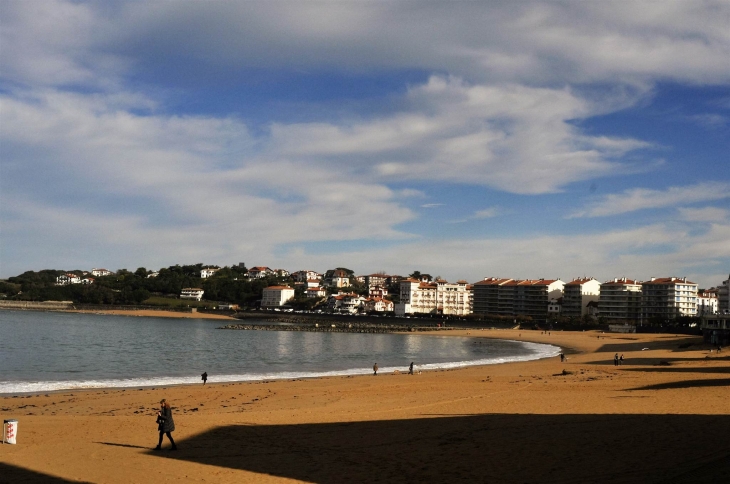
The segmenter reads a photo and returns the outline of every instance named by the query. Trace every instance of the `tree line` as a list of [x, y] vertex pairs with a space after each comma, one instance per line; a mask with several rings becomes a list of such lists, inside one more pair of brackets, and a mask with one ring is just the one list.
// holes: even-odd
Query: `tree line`
[[63, 274], [69, 273], [84, 277], [94, 277], [80, 270], [53, 270], [29, 271], [0, 282], [0, 293], [4, 293], [7, 299], [32, 301], [67, 300], [82, 304], [101, 304], [116, 305], [141, 304], [152, 296], [179, 297], [181, 290], [188, 287], [202, 288], [205, 292], [204, 296], [207, 301], [223, 301], [244, 306], [252, 306], [261, 298], [262, 290], [267, 286], [286, 282], [287, 278], [273, 277], [251, 280], [245, 278], [246, 268], [237, 266], [220, 268], [214, 276], [204, 279], [200, 278], [200, 272], [206, 265], [201, 263], [192, 265], [176, 265], [161, 269], [156, 277], [147, 277], [153, 273], [142, 266], [133, 272], [123, 268], [112, 275], [95, 277], [93, 284], [73, 284], [62, 286], [56, 285], [56, 278]]

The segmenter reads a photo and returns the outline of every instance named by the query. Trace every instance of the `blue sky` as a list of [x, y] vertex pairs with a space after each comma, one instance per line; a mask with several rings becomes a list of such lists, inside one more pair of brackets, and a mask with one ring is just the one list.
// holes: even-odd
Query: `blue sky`
[[730, 271], [730, 5], [726, 2], [489, 2], [127, 2], [1, 1], [3, 24], [0, 37], [0, 278], [38, 269], [157, 268], [179, 263], [267, 265], [292, 270], [349, 267], [359, 273], [385, 272], [406, 274], [416, 270], [474, 282], [484, 277], [542, 278], [686, 276], [706, 287], [720, 283]]

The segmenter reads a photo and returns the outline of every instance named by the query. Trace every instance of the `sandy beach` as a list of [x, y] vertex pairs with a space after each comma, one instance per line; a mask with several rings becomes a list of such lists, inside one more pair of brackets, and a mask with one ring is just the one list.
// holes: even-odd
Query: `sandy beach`
[[[18, 445], [0, 445], [0, 482], [358, 482], [504, 482], [508, 483], [661, 482], [723, 482], [730, 472], [728, 403], [730, 395], [730, 354], [710, 352], [699, 337], [664, 335], [612, 335], [589, 332], [552, 332], [504, 330], [448, 331], [448, 334], [486, 338], [502, 338], [555, 344], [565, 349], [567, 360], [561, 363], [560, 358], [408, 375], [406, 367], [400, 374], [230, 384], [216, 383], [214, 374], [207, 385], [144, 389], [78, 391], [0, 398], [0, 415], [19, 420]], [[155, 415], [161, 397], [171, 401], [177, 429], [173, 434], [180, 450], [170, 451], [166, 438], [161, 451], [152, 451], [157, 442]], [[613, 356], [624, 354], [623, 366], [614, 367]]]

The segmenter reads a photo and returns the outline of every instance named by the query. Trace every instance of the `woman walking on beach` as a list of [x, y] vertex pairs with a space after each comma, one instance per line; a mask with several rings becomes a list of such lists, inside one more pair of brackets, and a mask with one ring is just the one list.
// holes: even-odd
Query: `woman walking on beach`
[[157, 419], [159, 434], [159, 439], [157, 447], [153, 450], [161, 450], [161, 446], [163, 438], [163, 434], [167, 436], [172, 445], [171, 450], [178, 450], [171, 434], [175, 429], [174, 421], [172, 415], [170, 404], [164, 399], [160, 400], [161, 407], [157, 415]]

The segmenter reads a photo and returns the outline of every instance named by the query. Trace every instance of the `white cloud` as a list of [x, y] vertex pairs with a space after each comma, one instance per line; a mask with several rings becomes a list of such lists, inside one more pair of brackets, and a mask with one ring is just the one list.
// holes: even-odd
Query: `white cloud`
[[[538, 1], [443, 4], [332, 2], [297, 2], [268, 0], [256, 2], [150, 2], [81, 3], [68, 1], [6, 2], [3, 13], [2, 62], [5, 77], [17, 82], [48, 86], [75, 83], [98, 85], [117, 82], [124, 72], [136, 69], [171, 68], [184, 72], [192, 65], [204, 66], [211, 76], [224, 76], [235, 68], [333, 69], [354, 72], [370, 72], [397, 68], [451, 73], [476, 82], [557, 85], [567, 83], [622, 82], [631, 84], [660, 79], [697, 83], [722, 83], [730, 79], [727, 66], [730, 49], [727, 23], [730, 7], [726, 1], [604, 2], [567, 2], [549, 3]], [[170, 66], [169, 58], [180, 60], [176, 66]]]
[[689, 116], [689, 119], [707, 128], [714, 129], [723, 128], [728, 125], [728, 118], [724, 116], [718, 114], [710, 113], [702, 114]]
[[690, 208], [682, 207], [678, 208], [679, 215], [681, 220], [693, 222], [722, 222], [727, 220], [730, 216], [730, 211], [722, 208], [709, 206], [710, 207], [694, 208]]
[[501, 211], [496, 207], [492, 207], [490, 208], [484, 209], [476, 211], [472, 216], [472, 218], [477, 219], [483, 219], [496, 217]]
[[455, 77], [432, 76], [426, 84], [412, 87], [407, 94], [408, 110], [373, 120], [359, 120], [339, 125], [324, 123], [294, 124], [273, 124], [271, 131], [272, 152], [277, 156], [302, 159], [312, 163], [327, 163], [338, 169], [346, 168], [384, 182], [399, 180], [434, 180], [481, 185], [515, 193], [532, 194], [557, 192], [568, 183], [607, 175], [633, 172], [638, 168], [614, 161], [628, 152], [651, 146], [639, 140], [585, 135], [569, 121], [591, 116], [605, 109], [607, 101], [599, 106], [577, 96], [568, 89], [535, 88], [516, 85], [470, 85]]
[[[261, 155], [246, 128], [239, 120], [189, 116], [136, 115], [120, 106], [118, 98], [106, 105], [101, 95], [93, 98], [56, 91], [46, 91], [41, 95], [2, 97], [4, 123], [0, 123], [0, 139], [5, 147], [3, 197], [4, 272], [12, 265], [10, 247], [27, 252], [34, 250], [42, 261], [50, 243], [61, 261], [65, 252], [72, 253], [83, 243], [113, 259], [132, 254], [158, 255], [160, 260], [187, 258], [192, 255], [234, 254], [262, 246], [272, 253], [278, 244], [363, 239], [398, 239], [412, 236], [395, 228], [415, 215], [398, 200], [420, 194], [415, 190], [394, 191], [382, 184], [351, 178], [348, 173]], [[159, 249], [149, 249], [152, 241]]]
[[598, 217], [616, 215], [646, 209], [672, 207], [678, 205], [724, 199], [730, 197], [730, 184], [723, 182], [705, 182], [682, 187], [670, 187], [665, 190], [658, 190], [638, 188], [627, 190], [620, 194], [610, 194], [605, 196], [585, 209], [574, 213], [570, 217]]
[[602, 281], [624, 276], [642, 280], [654, 276], [685, 276], [707, 288], [720, 283], [715, 276], [726, 271], [730, 260], [730, 224], [715, 224], [701, 234], [674, 225], [660, 224], [649, 225], [627, 230], [606, 230], [588, 234], [566, 235], [535, 234], [529, 237], [491, 237], [475, 239], [416, 240], [397, 244], [386, 249], [348, 250], [335, 253], [315, 254], [300, 249], [281, 255], [282, 265], [327, 267], [344, 264], [358, 272], [368, 272], [374, 267], [387, 267], [389, 272], [406, 275], [414, 270], [440, 274], [448, 280], [466, 279], [475, 282], [489, 276], [517, 278], [560, 278], [565, 281], [582, 276], [593, 276]]
[[721, 1], [698, 2], [685, 1], [627, 4], [623, 2], [507, 2], [443, 4], [383, 3], [297, 3], [287, 2], [163, 5], [131, 4], [120, 17], [130, 29], [129, 35], [143, 40], [145, 45], [178, 45], [190, 58], [220, 65], [315, 68], [332, 67], [361, 72], [395, 67], [450, 72], [476, 81], [517, 81], [527, 83], [602, 82], [608, 79], [635, 82], [654, 77], [691, 82], [725, 82], [730, 76], [726, 68], [730, 41], [727, 31], [728, 3]]
[[[647, 237], [647, 248], [664, 247], [652, 229], [667, 238], [665, 226], [573, 238], [537, 237], [537, 242], [518, 239], [402, 243], [413, 238], [398, 227], [417, 216], [403, 205], [403, 198], [425, 197], [424, 190], [402, 186], [421, 181], [476, 185], [519, 194], [554, 193], [570, 183], [640, 169], [621, 161], [625, 154], [651, 146], [644, 141], [583, 132], [576, 121], [630, 107], [649, 94], [655, 82], [723, 83], [729, 81], [730, 38], [727, 2], [657, 2], [653, 3], [571, 2], [438, 3], [178, 2], [89, 3], [50, 1], [4, 3], [0, 45], [3, 163], [3, 271], [13, 271], [8, 261], [51, 261], [39, 266], [82, 266], [91, 254], [112, 264], [169, 264], [191, 259], [227, 263], [245, 256], [296, 265], [320, 262], [333, 266], [335, 256], [314, 256], [302, 249], [300, 261], [281, 254], [284, 247], [322, 241], [391, 241], [393, 250], [350, 253], [377, 267], [443, 263], [430, 271], [461, 277], [472, 274], [474, 253], [483, 267], [509, 268], [493, 264], [492, 254], [526, 263], [514, 272], [532, 277], [528, 263], [548, 277], [570, 263], [597, 269], [597, 261], [628, 269], [651, 258], [619, 263], [606, 238], [630, 253], [634, 245], [621, 238]], [[165, 114], [167, 87], [144, 84], [164, 76], [202, 83], [188, 72], [206, 72], [205, 79], [225, 80], [245, 69], [277, 69], [374, 75], [412, 70], [435, 74], [426, 83], [412, 85], [402, 97], [393, 96], [390, 113], [368, 118], [345, 113], [341, 119], [306, 123], [272, 122], [266, 135], [254, 135], [240, 118]], [[604, 198], [579, 216], [598, 216], [726, 198], [727, 184], [717, 183], [657, 190], [634, 190]], [[722, 259], [723, 226], [719, 223], [704, 238], [682, 234], [671, 269], [689, 266], [685, 255], [691, 252], [700, 261]], [[722, 223], [709, 210], [681, 215]], [[692, 243], [709, 251], [707, 258], [690, 250]], [[471, 215], [478, 218], [495, 215], [487, 208]], [[577, 241], [586, 248], [565, 251]]]

